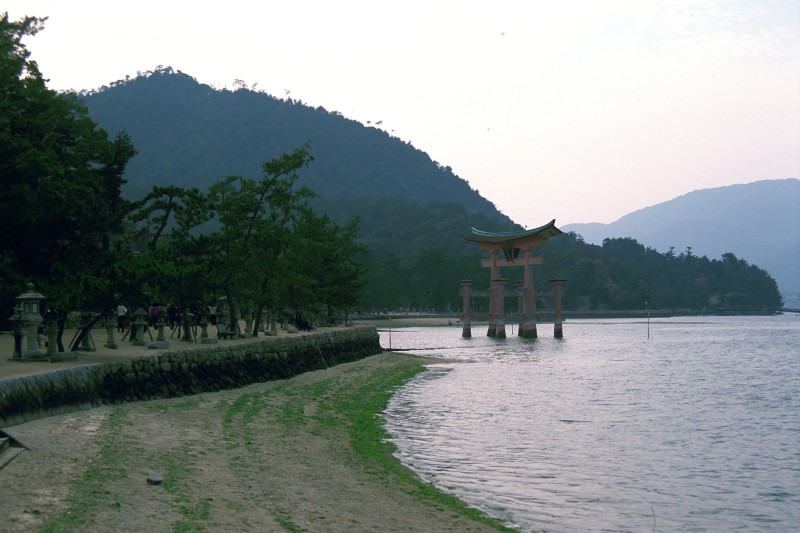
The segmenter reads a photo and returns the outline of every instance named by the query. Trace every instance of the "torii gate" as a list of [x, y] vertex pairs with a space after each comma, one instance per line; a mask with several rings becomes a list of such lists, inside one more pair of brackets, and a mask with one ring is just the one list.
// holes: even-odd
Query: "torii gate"
[[[526, 338], [537, 338], [536, 324], [537, 318], [532, 266], [543, 262], [542, 256], [533, 256], [533, 248], [544, 244], [548, 238], [562, 234], [561, 230], [555, 227], [555, 219], [543, 226], [522, 232], [491, 233], [472, 228], [466, 239], [477, 243], [480, 249], [490, 251], [491, 258], [481, 260], [482, 266], [491, 268], [491, 286], [488, 291], [489, 303], [489, 328], [486, 336], [506, 339], [504, 302], [506, 294], [505, 284], [508, 280], [500, 277], [500, 268], [507, 266], [524, 266], [523, 280], [517, 283], [518, 308], [523, 320], [519, 330], [519, 336]], [[470, 298], [485, 291], [471, 291], [472, 281], [463, 279], [461, 292], [464, 310], [462, 337], [471, 337]], [[561, 305], [561, 289], [562, 279], [553, 279], [554, 297], [554, 335], [559, 338], [563, 336], [562, 324], [563, 320]], [[504, 259], [499, 258], [502, 250]]]

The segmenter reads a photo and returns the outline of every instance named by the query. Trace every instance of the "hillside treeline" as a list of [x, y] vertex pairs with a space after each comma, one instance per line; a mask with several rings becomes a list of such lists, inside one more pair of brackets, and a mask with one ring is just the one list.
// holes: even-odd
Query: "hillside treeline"
[[123, 195], [139, 198], [154, 186], [168, 184], [205, 189], [226, 174], [254, 175], [263, 162], [304, 145], [309, 145], [315, 159], [304, 169], [303, 182], [318, 195], [311, 203], [315, 210], [332, 215], [331, 211], [341, 211], [343, 204], [350, 207], [346, 219], [353, 219], [352, 207], [358, 208], [355, 198], [403, 198], [418, 202], [455, 202], [471, 212], [511, 222], [450, 168], [431, 159], [429, 155], [381, 128], [379, 121], [367, 126], [321, 107], [311, 107], [291, 98], [277, 98], [239, 81], [231, 88], [215, 89], [169, 67], [160, 66], [155, 69], [80, 95], [94, 121], [112, 134], [125, 130], [140, 153], [128, 165]]
[[[5, 13], [0, 18], [0, 227], [0, 298], [6, 328], [17, 297], [30, 281], [48, 298], [44, 309], [53, 319], [73, 310], [98, 313], [93, 322], [84, 324], [84, 333], [121, 303], [131, 308], [176, 304], [184, 311], [200, 311], [224, 297], [229, 316], [236, 317], [242, 308], [253, 310], [257, 323], [269, 316], [305, 325], [311, 321], [334, 322], [358, 301], [362, 279], [356, 257], [363, 249], [355, 241], [357, 220], [341, 225], [314, 211], [307, 203], [314, 193], [300, 181], [300, 172], [314, 160], [306, 144], [261, 163], [258, 179], [231, 174], [214, 182], [205, 190], [171, 184], [154, 185], [149, 192], [132, 201], [121, 195], [127, 165], [137, 150], [130, 137], [122, 130], [112, 139], [92, 121], [82, 101], [73, 93], [61, 94], [47, 89], [44, 78], [21, 40], [42, 30], [43, 20], [32, 16], [12, 22]], [[81, 335], [73, 341], [73, 350], [80, 343]]]
[[[5, 321], [29, 280], [57, 307], [107, 312], [121, 302], [129, 306], [174, 302], [188, 309], [225, 298], [230, 308], [250, 307], [258, 314], [303, 313], [320, 320], [334, 321], [348, 312], [408, 309], [459, 311], [459, 280], [473, 279], [477, 288], [488, 286], [488, 270], [481, 268], [475, 245], [465, 240], [471, 226], [487, 231], [521, 230], [447, 168], [385, 132], [344, 119], [339, 115], [248, 90], [216, 91], [166, 68], [85, 96], [52, 92], [21, 40], [42, 30], [42, 19], [9, 20], [7, 15], [0, 17], [0, 223], [0, 304]], [[691, 251], [661, 254], [630, 239], [609, 239], [601, 246], [587, 244], [574, 233], [550, 239], [540, 252], [545, 263], [534, 269], [540, 309], [549, 307], [549, 278], [565, 278], [564, 306], [568, 310], [622, 310], [648, 308], [704, 311], [725, 307], [747, 308], [778, 307], [781, 301], [774, 281], [766, 272], [728, 253], [720, 260], [694, 256]], [[90, 117], [86, 101], [111, 125], [112, 137]], [[135, 180], [139, 195], [122, 194], [128, 179]], [[507, 268], [502, 275], [514, 281], [522, 272]], [[308, 143], [308, 132], [321, 132]]]
[[[537, 307], [543, 310], [552, 309], [550, 278], [567, 279], [563, 291], [564, 309], [570, 311], [604, 311], [649, 309], [680, 312], [713, 313], [723, 310], [759, 312], [780, 308], [781, 300], [775, 280], [764, 270], [730, 253], [716, 259], [695, 256], [689, 249], [678, 254], [673, 250], [662, 254], [629, 238], [606, 239], [602, 246], [586, 243], [579, 235], [570, 232], [550, 239], [534, 253], [544, 258], [543, 264], [534, 267], [534, 283], [538, 292]], [[460, 279], [473, 279], [476, 290], [489, 287], [489, 271], [480, 266], [477, 250], [470, 254], [454, 254], [434, 249], [428, 249], [412, 257], [401, 257], [391, 254], [372, 259], [367, 269], [368, 281], [361, 304], [365, 312], [405, 309], [444, 312], [461, 311], [462, 303], [458, 293]], [[522, 279], [522, 267], [507, 267], [500, 272], [512, 288], [515, 280]], [[486, 300], [476, 299], [471, 306], [477, 311], [486, 310]], [[516, 310], [516, 300], [509, 298], [506, 305], [509, 311]]]

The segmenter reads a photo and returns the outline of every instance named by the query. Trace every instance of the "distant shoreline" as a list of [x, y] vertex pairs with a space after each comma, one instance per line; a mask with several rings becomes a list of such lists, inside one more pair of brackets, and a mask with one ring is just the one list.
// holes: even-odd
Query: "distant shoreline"
[[[689, 310], [625, 310], [615, 311], [611, 310], [595, 311], [564, 311], [565, 320], [576, 319], [636, 319], [657, 318], [713, 316], [771, 316], [788, 312], [798, 312], [792, 309], [719, 309], [712, 312], [700, 313]], [[353, 323], [359, 325], [369, 325], [382, 328], [417, 327], [438, 327], [442, 326], [461, 327], [461, 315], [453, 313], [447, 314], [427, 314], [423, 313], [395, 314], [390, 314], [380, 315], [360, 315], [352, 319]], [[553, 323], [552, 314], [546, 312], [540, 313], [538, 323], [544, 325]], [[473, 318], [471, 322], [472, 326], [488, 324], [488, 319], [484, 318]], [[506, 316], [506, 325], [515, 325], [519, 323], [519, 318], [515, 316], [511, 317]]]

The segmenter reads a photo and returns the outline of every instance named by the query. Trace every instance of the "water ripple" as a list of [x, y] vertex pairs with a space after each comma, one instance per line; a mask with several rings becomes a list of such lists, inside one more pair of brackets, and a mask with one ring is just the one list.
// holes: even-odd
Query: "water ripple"
[[[385, 414], [386, 427], [397, 447], [398, 457], [422, 477], [490, 514], [506, 518], [523, 530], [574, 531], [653, 531], [709, 531], [783, 531], [800, 529], [800, 398], [800, 367], [797, 363], [800, 323], [798, 317], [718, 318], [651, 321], [648, 340], [642, 323], [627, 321], [569, 321], [565, 327], [565, 339], [461, 339], [457, 328], [422, 328], [406, 330], [393, 338], [394, 347], [464, 362], [431, 365], [431, 370], [408, 383], [393, 398]], [[427, 351], [426, 346], [446, 346]]]

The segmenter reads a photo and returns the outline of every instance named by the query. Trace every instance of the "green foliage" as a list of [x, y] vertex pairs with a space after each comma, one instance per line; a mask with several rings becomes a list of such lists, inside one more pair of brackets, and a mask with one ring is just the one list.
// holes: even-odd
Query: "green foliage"
[[209, 300], [209, 288], [213, 287], [213, 280], [209, 279], [208, 265], [214, 252], [211, 237], [200, 230], [214, 215], [211, 203], [205, 194], [196, 189], [185, 190], [176, 186], [155, 187], [148, 195], [133, 204], [129, 217], [132, 226], [126, 237], [131, 243], [131, 251], [138, 260], [138, 274], [149, 281], [147, 298], [142, 292], [137, 298], [139, 305], [176, 303], [184, 312]]
[[[541, 267], [534, 269], [537, 287], [546, 287], [549, 277], [562, 277], [567, 279], [564, 294], [564, 309], [576, 310], [624, 310], [643, 309], [646, 301], [649, 309], [707, 311], [730, 307], [773, 308], [780, 307], [781, 302], [776, 283], [765, 271], [727, 254], [720, 261], [694, 255], [688, 252], [676, 256], [673, 251], [662, 254], [629, 238], [605, 239], [602, 246], [587, 244], [576, 234], [568, 233], [549, 240], [542, 250], [545, 261]], [[747, 295], [741, 306], [732, 297], [733, 293], [742, 293]]]
[[287, 256], [293, 230], [308, 197], [313, 195], [309, 188], [295, 186], [299, 178], [298, 171], [313, 160], [306, 144], [298, 149], [269, 161], [262, 166], [263, 176], [260, 180], [231, 176], [211, 186], [209, 194], [223, 226], [215, 237], [218, 253], [213, 268], [219, 274], [229, 307], [235, 316], [236, 310], [233, 295], [237, 294], [256, 305], [258, 319], [265, 308], [277, 308], [279, 289], [273, 282], [278, 278], [283, 286], [296, 287], [297, 281]]
[[[476, 247], [464, 238], [472, 226], [491, 231], [520, 229], [447, 168], [397, 138], [326, 111], [247, 90], [216, 91], [166, 67], [82, 97], [51, 92], [21, 40], [42, 30], [44, 20], [30, 17], [12, 23], [5, 14], [0, 22], [0, 223], [7, 230], [0, 233], [0, 304], [7, 310], [29, 279], [58, 306], [108, 311], [120, 301], [144, 305], [153, 300], [190, 307], [225, 293], [232, 310], [237, 300], [258, 310], [305, 312], [332, 323], [357, 304], [364, 311], [406, 308], [459, 311], [458, 281], [468, 278], [479, 288], [488, 286], [488, 269], [481, 268]], [[575, 234], [552, 238], [542, 250], [545, 264], [533, 270], [544, 307], [551, 276], [568, 278], [563, 298], [566, 310], [640, 309], [646, 300], [651, 308], [700, 310], [717, 307], [779, 307], [776, 283], [764, 271], [728, 253], [719, 261], [684, 253], [660, 254], [630, 239], [607, 239], [601, 247], [586, 244]], [[142, 191], [142, 199], [130, 203], [122, 198], [123, 172], [135, 182], [127, 191]], [[113, 141], [90, 119], [83, 102], [118, 134]], [[261, 166], [261, 179], [228, 174], [250, 169], [265, 156], [274, 156]], [[503, 276], [513, 280], [521, 276], [521, 269], [506, 269]], [[134, 158], [133, 138], [147, 157]], [[485, 301], [477, 300], [472, 308], [482, 311]], [[309, 138], [316, 148], [311, 157]]]
[[294, 230], [290, 256], [294, 258], [295, 266], [293, 270], [300, 279], [293, 285], [294, 291], [283, 300], [296, 309], [311, 309], [315, 306], [319, 306], [319, 313], [325, 324], [338, 323], [339, 312], [346, 312], [357, 304], [364, 284], [363, 269], [358, 260], [368, 250], [363, 246], [356, 243], [358, 228], [358, 220], [354, 220], [342, 227], [332, 221], [329, 217], [316, 215], [310, 210], [304, 210]]
[[[39, 288], [61, 304], [75, 307], [90, 304], [99, 305], [103, 299], [93, 297], [103, 290], [111, 263], [110, 235], [119, 231], [126, 212], [126, 202], [119, 194], [128, 160], [135, 154], [130, 138], [121, 130], [113, 141], [91, 120], [83, 103], [73, 94], [61, 94], [48, 90], [37, 66], [22, 43], [24, 37], [33, 36], [43, 28], [44, 19], [28, 17], [13, 23], [6, 12], [0, 16], [0, 222], [1, 278], [17, 280], [21, 278], [35, 282]], [[2, 309], [10, 309], [15, 295], [10, 287], [2, 287]]]
[[[157, 184], [137, 202], [124, 201], [121, 192], [127, 163], [136, 153], [130, 137], [121, 129], [113, 142], [90, 118], [82, 102], [73, 94], [58, 94], [47, 89], [44, 79], [21, 40], [42, 30], [44, 19], [29, 17], [13, 23], [5, 13], [0, 19], [0, 223], [7, 230], [0, 233], [0, 305], [8, 311], [28, 280], [49, 297], [51, 306], [107, 312], [121, 302], [131, 305], [178, 303], [184, 309], [206, 302], [224, 290], [233, 311], [233, 294], [264, 308], [323, 306], [328, 309], [350, 306], [357, 299], [360, 272], [352, 257], [361, 249], [353, 243], [357, 225], [338, 226], [326, 217], [316, 217], [305, 204], [314, 195], [306, 186], [298, 186], [298, 171], [313, 162], [307, 143], [262, 164], [263, 177], [258, 180], [233, 176], [216, 183], [207, 194], [196, 188]], [[310, 258], [297, 269], [296, 256]], [[216, 213], [219, 223], [215, 226], [208, 225]], [[153, 175], [163, 180], [163, 170]]]
[[[538, 292], [537, 307], [541, 310], [552, 309], [549, 280], [555, 277], [567, 279], [563, 294], [564, 310], [572, 311], [643, 310], [647, 300], [649, 309], [708, 312], [729, 308], [749, 308], [755, 312], [781, 307], [781, 300], [775, 281], [765, 271], [727, 253], [719, 261], [684, 253], [676, 256], [673, 252], [662, 254], [629, 238], [605, 239], [603, 246], [587, 244], [575, 233], [567, 233], [550, 239], [534, 253], [543, 256], [544, 263], [534, 268], [534, 284]], [[436, 250], [427, 250], [413, 257], [399, 257], [390, 253], [383, 257], [369, 256], [367, 263], [367, 284], [361, 300], [361, 310], [370, 312], [403, 309], [444, 312], [459, 312], [463, 309], [458, 293], [460, 279], [473, 279], [475, 289], [489, 288], [489, 269], [481, 267], [477, 250], [471, 255], [454, 254]], [[502, 275], [512, 282], [522, 278], [522, 267], [503, 268]], [[471, 305], [473, 312], [486, 312], [486, 299], [476, 298]], [[507, 311], [516, 312], [516, 302], [508, 298]]]
[[252, 176], [259, 172], [263, 161], [289, 152], [307, 142], [314, 148], [314, 161], [304, 169], [304, 182], [319, 195], [312, 203], [315, 211], [329, 214], [336, 222], [343, 224], [357, 215], [351, 211], [342, 217], [335, 214], [341, 203], [355, 197], [407, 198], [416, 202], [422, 193], [433, 202], [453, 202], [462, 206], [469, 212], [509, 221], [448, 167], [433, 161], [429, 155], [385, 131], [344, 118], [341, 114], [307, 106], [298, 101], [281, 99], [240, 86], [235, 90], [216, 90], [168, 67], [162, 67], [83, 95], [93, 118], [110, 131], [127, 130], [142, 155], [130, 164], [126, 194], [134, 198], [143, 195], [154, 185], [166, 183], [205, 190], [224, 175]]

